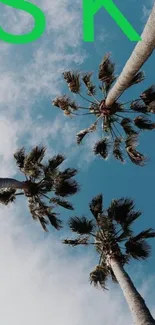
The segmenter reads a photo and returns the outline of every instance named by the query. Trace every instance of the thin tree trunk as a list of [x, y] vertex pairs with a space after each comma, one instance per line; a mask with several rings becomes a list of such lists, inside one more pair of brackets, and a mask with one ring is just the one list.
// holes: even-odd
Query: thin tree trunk
[[25, 182], [21, 182], [11, 178], [0, 178], [0, 189], [6, 188], [19, 189], [25, 189], [27, 186]]
[[125, 66], [112, 89], [110, 90], [106, 100], [106, 104], [107, 106], [111, 106], [116, 100], [124, 91], [128, 86], [130, 82], [135, 75], [151, 55], [155, 47], [155, 2], [152, 11], [146, 24], [143, 32], [141, 36], [142, 40], [138, 42], [132, 53]]
[[146, 305], [144, 300], [138, 292], [135, 287], [130, 278], [118, 260], [114, 258], [112, 258], [110, 262], [111, 266], [111, 267], [120, 286], [122, 290], [128, 304], [130, 310], [132, 314], [134, 322], [137, 325], [155, 325], [155, 321]]

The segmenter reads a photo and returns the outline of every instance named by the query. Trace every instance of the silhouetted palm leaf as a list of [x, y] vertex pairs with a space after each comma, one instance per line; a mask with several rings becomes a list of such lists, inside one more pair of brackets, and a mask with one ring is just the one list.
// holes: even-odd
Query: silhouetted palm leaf
[[64, 180], [66, 181], [61, 180], [59, 183], [59, 181], [55, 183], [55, 194], [58, 196], [66, 197], [70, 195], [74, 195], [79, 189], [78, 183], [76, 181], [70, 180]]
[[95, 95], [96, 93], [96, 86], [94, 85], [93, 84], [91, 79], [92, 75], [92, 73], [87, 73], [83, 75], [82, 79], [88, 90], [88, 95]]
[[97, 219], [99, 214], [103, 213], [102, 212], [103, 206], [103, 198], [102, 194], [100, 194], [93, 198], [89, 205], [90, 210], [95, 218]]
[[137, 116], [134, 120], [134, 122], [136, 126], [137, 127], [142, 130], [151, 130], [155, 128], [155, 123], [154, 123], [150, 120], [143, 116]]
[[115, 65], [110, 59], [110, 55], [108, 54], [106, 54], [103, 59], [99, 66], [99, 70], [98, 75], [99, 80], [104, 82], [108, 84], [110, 84], [116, 79], [114, 74], [115, 70]]
[[122, 118], [121, 125], [122, 126], [124, 130], [127, 135], [136, 135], [137, 133], [133, 128], [131, 125], [132, 122], [131, 119], [127, 118], [124, 118], [123, 120]]
[[79, 93], [80, 89], [80, 77], [79, 73], [75, 72], [67, 71], [63, 73], [63, 76], [66, 81], [71, 92], [75, 93]]
[[12, 189], [8, 190], [6, 190], [2, 192], [0, 192], [0, 203], [3, 204], [7, 205], [12, 202], [14, 202], [16, 198], [15, 194], [16, 190]]
[[122, 224], [126, 223], [127, 218], [129, 214], [133, 211], [134, 207], [134, 203], [132, 199], [126, 198], [121, 198], [117, 200], [112, 200], [110, 205], [107, 211], [108, 211], [108, 217], [113, 220], [114, 220], [119, 223]]
[[126, 248], [126, 253], [128, 254], [135, 259], [140, 260], [138, 259], [143, 259], [143, 260], [149, 257], [150, 256], [150, 252], [151, 250], [150, 246], [145, 240], [135, 241], [134, 238], [130, 238], [125, 244]]
[[21, 149], [17, 151], [14, 155], [14, 157], [16, 161], [17, 166], [21, 169], [24, 167], [25, 154], [25, 150], [26, 149], [22, 148]]
[[95, 155], [100, 155], [102, 158], [107, 159], [108, 155], [109, 155], [110, 143], [108, 139], [109, 138], [105, 138], [101, 140], [96, 143], [93, 150]]
[[69, 222], [69, 226], [72, 231], [82, 235], [85, 234], [90, 234], [90, 232], [92, 232], [94, 228], [93, 220], [89, 220], [85, 217], [84, 216], [80, 218], [78, 217], [74, 217], [70, 218]]
[[77, 144], [79, 145], [82, 141], [86, 134], [88, 134], [95, 131], [96, 129], [96, 123], [95, 123], [90, 126], [90, 127], [80, 131], [76, 136], [77, 138]]
[[143, 71], [141, 71], [137, 73], [133, 78], [130, 83], [128, 87], [129, 87], [133, 85], [141, 82], [145, 79], [145, 75]]
[[113, 152], [114, 157], [118, 160], [119, 160], [123, 163], [124, 162], [124, 158], [121, 147], [120, 148], [122, 141], [122, 139], [118, 138], [117, 137], [114, 141]]
[[151, 102], [155, 100], [155, 85], [152, 85], [152, 86], [145, 90], [140, 96], [140, 97], [146, 105], [150, 104]]
[[147, 111], [151, 113], [155, 113], [155, 100], [153, 100], [149, 105], [148, 103], [147, 110]]
[[50, 202], [56, 203], [55, 204], [63, 207], [70, 210], [74, 210], [73, 206], [72, 205], [72, 204], [67, 201], [60, 198], [55, 197], [54, 199], [54, 197], [50, 199]]
[[89, 236], [81, 237], [81, 236], [75, 239], [66, 239], [61, 242], [64, 244], [65, 244], [75, 247], [73, 246], [84, 245], [88, 245]]
[[148, 110], [146, 105], [140, 101], [132, 101], [130, 105], [131, 110], [132, 110], [139, 113], [148, 114]]
[[105, 287], [108, 277], [109, 274], [108, 269], [105, 265], [104, 267], [99, 265], [97, 265], [95, 269], [90, 274], [90, 283], [93, 284], [95, 285], [93, 286], [97, 286], [98, 284], [105, 290], [107, 290], [106, 285]]
[[134, 236], [134, 240], [137, 241], [141, 240], [142, 239], [154, 238], [155, 236], [155, 231], [151, 228], [148, 229], [143, 231], [141, 231], [138, 235]]

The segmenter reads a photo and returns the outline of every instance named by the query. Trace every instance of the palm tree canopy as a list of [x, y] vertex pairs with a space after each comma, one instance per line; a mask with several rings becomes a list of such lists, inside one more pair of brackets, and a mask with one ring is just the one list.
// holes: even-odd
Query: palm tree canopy
[[[68, 95], [60, 96], [53, 100], [53, 105], [59, 108], [69, 117], [85, 116], [84, 117], [94, 116], [95, 120], [94, 123], [77, 133], [76, 138], [78, 146], [83, 142], [85, 137], [91, 133], [97, 131], [99, 123], [102, 129], [102, 137], [95, 145], [93, 149], [94, 154], [105, 160], [108, 158], [110, 153], [112, 153], [113, 157], [123, 163], [125, 162], [125, 158], [128, 157], [131, 162], [139, 166], [144, 166], [147, 160], [147, 159], [144, 155], [137, 151], [136, 147], [138, 144], [138, 135], [145, 130], [153, 130], [155, 127], [155, 123], [150, 120], [147, 116], [155, 113], [155, 86], [152, 86], [141, 93], [138, 99], [133, 99], [127, 103], [122, 103], [118, 100], [112, 103], [112, 105], [108, 107], [106, 104], [106, 100], [113, 83], [116, 79], [115, 69], [115, 65], [112, 61], [109, 54], [106, 54], [100, 64], [98, 71], [98, 79], [100, 83], [99, 88], [94, 84], [92, 78], [92, 73], [88, 72], [83, 74], [76, 71], [67, 71], [62, 74], [67, 83], [69, 90], [77, 96], [78, 95], [80, 100], [87, 103], [87, 105], [81, 103], [77, 104], [76, 101], [71, 99]], [[144, 80], [144, 72], [139, 72], [133, 76], [128, 85], [130, 87]], [[133, 136], [137, 136], [137, 142], [133, 141]], [[84, 89], [86, 89], [86, 96], [82, 94]], [[130, 146], [126, 145], [130, 137]], [[126, 151], [124, 155], [123, 149]]]
[[143, 32], [141, 36], [142, 41], [141, 39], [137, 44], [120, 75], [112, 89], [110, 91], [106, 99], [106, 104], [107, 106], [111, 106], [124, 91], [128, 88], [131, 81], [139, 70], [151, 55], [155, 47], [155, 2], [152, 11], [146, 24]]
[[[10, 183], [9, 179], [3, 181], [4, 185], [0, 192], [0, 203], [7, 205], [11, 202], [14, 202], [17, 196], [23, 194], [27, 197], [30, 211], [32, 216], [34, 220], [39, 220], [44, 230], [47, 231], [47, 226], [49, 222], [52, 225], [57, 229], [60, 229], [62, 227], [61, 220], [56, 217], [60, 214], [54, 212], [54, 208], [57, 206], [60, 206], [66, 209], [73, 210], [72, 204], [66, 200], [67, 197], [75, 194], [79, 190], [79, 186], [74, 177], [77, 173], [77, 170], [72, 168], [67, 168], [62, 171], [60, 168], [61, 164], [65, 161], [65, 156], [59, 154], [51, 158], [45, 163], [43, 160], [45, 156], [46, 148], [42, 146], [35, 146], [27, 155], [24, 150], [26, 149], [22, 148], [15, 153], [14, 156], [16, 163], [21, 173], [24, 174], [25, 180], [24, 182], [19, 182], [14, 180]], [[13, 184], [14, 188], [7, 188], [7, 191], [3, 188], [9, 187], [9, 184]], [[22, 193], [17, 193], [18, 188], [24, 189]], [[16, 183], [19, 183], [19, 186], [15, 187]]]
[[119, 199], [112, 200], [108, 209], [105, 209], [103, 205], [103, 198], [102, 194], [99, 194], [90, 201], [89, 208], [94, 219], [90, 219], [84, 216], [80, 218], [76, 216], [69, 219], [69, 226], [72, 232], [77, 233], [78, 237], [74, 239], [66, 239], [62, 242], [71, 246], [86, 245], [93, 245], [99, 255], [99, 264], [95, 267], [94, 271], [90, 273], [90, 282], [95, 285], [100, 284], [104, 290], [105, 289], [107, 280], [110, 276], [113, 281], [117, 282], [111, 267], [110, 262], [110, 258], [117, 258], [122, 265], [123, 265], [129, 262], [131, 258], [138, 259], [145, 259], [149, 257], [151, 252], [151, 248], [146, 239], [155, 238], [155, 230], [150, 228], [142, 231], [135, 236], [132, 229], [133, 222], [141, 216], [141, 212], [135, 210], [135, 205], [132, 199], [123, 197]]

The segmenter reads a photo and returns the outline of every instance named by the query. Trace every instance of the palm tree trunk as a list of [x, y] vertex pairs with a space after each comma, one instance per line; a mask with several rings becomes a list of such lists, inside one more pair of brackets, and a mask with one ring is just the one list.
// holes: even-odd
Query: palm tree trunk
[[6, 188], [19, 189], [25, 189], [27, 186], [25, 182], [21, 182], [11, 178], [0, 178], [0, 189]]
[[155, 325], [155, 321], [150, 313], [149, 309], [147, 307], [144, 300], [138, 292], [132, 282], [130, 278], [119, 261], [115, 258], [111, 258], [110, 264], [112, 269], [119, 284], [122, 290], [128, 304], [130, 310], [132, 314], [134, 322], [134, 324], [139, 325]]
[[120, 75], [112, 89], [110, 91], [108, 95], [106, 100], [106, 104], [107, 106], [111, 106], [116, 100], [124, 91], [128, 86], [130, 82], [135, 75], [147, 60], [152, 53], [155, 47], [155, 2], [152, 11], [146, 24], [143, 32], [141, 36], [142, 40], [138, 42]]

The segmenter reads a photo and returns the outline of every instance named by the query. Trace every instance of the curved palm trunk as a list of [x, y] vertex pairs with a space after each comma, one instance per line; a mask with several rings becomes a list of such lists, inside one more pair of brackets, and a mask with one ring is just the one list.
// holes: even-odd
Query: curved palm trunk
[[128, 86], [130, 82], [132, 79], [142, 66], [147, 60], [152, 53], [155, 47], [155, 2], [152, 11], [146, 24], [143, 32], [141, 36], [142, 40], [138, 42], [120, 75], [112, 89], [110, 90], [106, 100], [106, 105], [109, 106], [113, 104], [116, 100], [124, 91]]
[[134, 286], [130, 278], [122, 266], [117, 259], [113, 258], [112, 258], [110, 262], [111, 267], [120, 286], [122, 290], [127, 302], [132, 314], [134, 322], [137, 325], [155, 325], [155, 321], [150, 313], [150, 312], [146, 305], [144, 300], [138, 292]]
[[0, 189], [6, 188], [19, 189], [25, 189], [26, 187], [26, 186], [25, 182], [21, 182], [11, 178], [0, 178]]

